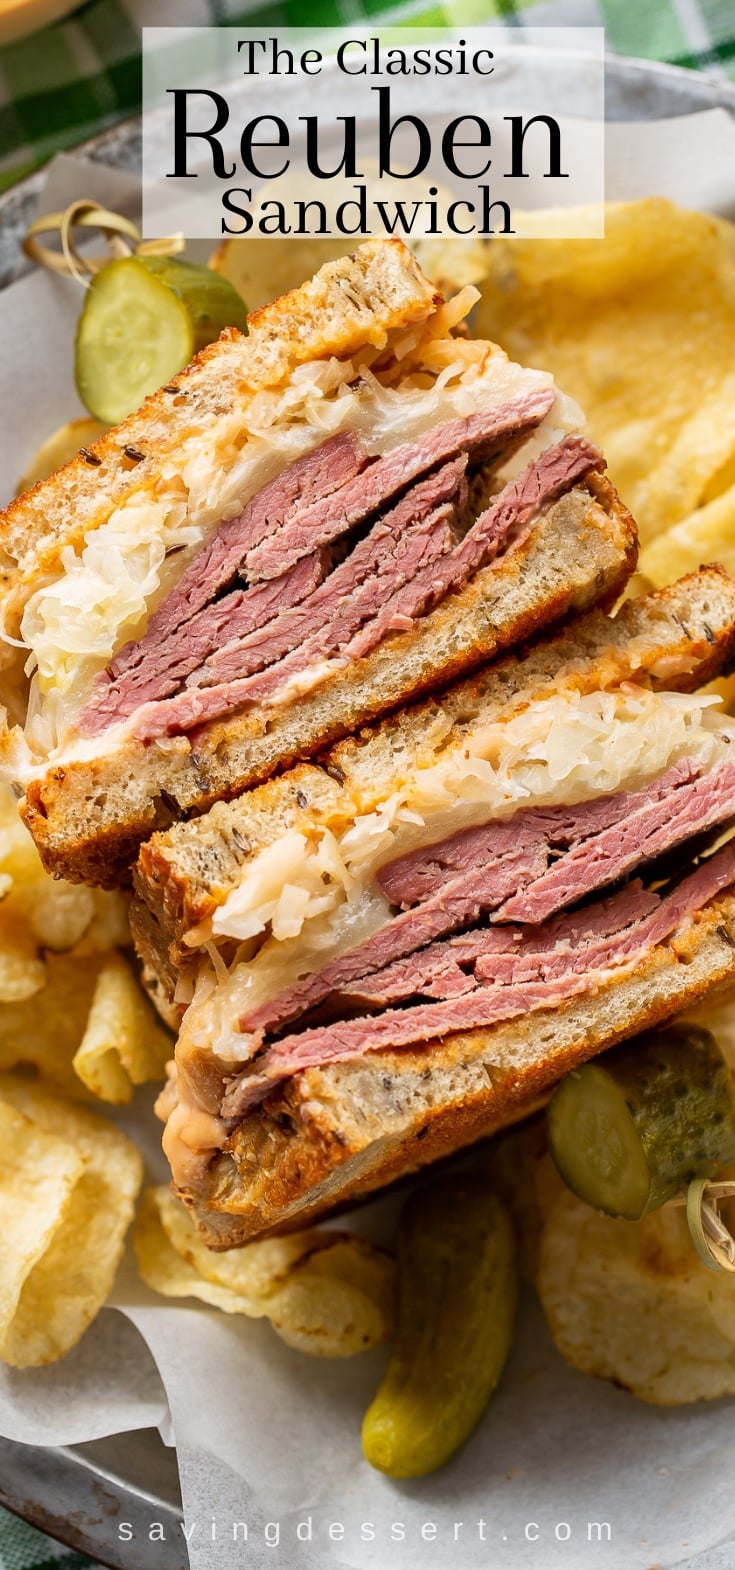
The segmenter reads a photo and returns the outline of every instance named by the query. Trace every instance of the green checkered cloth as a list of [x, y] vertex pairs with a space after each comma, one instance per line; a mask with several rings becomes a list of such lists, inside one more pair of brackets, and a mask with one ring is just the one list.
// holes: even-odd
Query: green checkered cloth
[[82, 1555], [68, 1550], [4, 1511], [0, 1511], [0, 1570], [95, 1570], [89, 1560]]
[[[391, 6], [380, 0], [281, 0], [246, 8], [237, 0], [89, 0], [68, 19], [0, 51], [0, 191], [50, 158], [139, 111], [141, 87], [141, 25], [298, 25], [350, 23], [370, 17], [397, 23], [408, 21], [459, 24], [482, 20], [514, 27], [527, 24], [604, 26], [610, 50], [735, 77], [735, 0], [478, 0], [447, 0], [442, 4], [413, 0]], [[0, 1510], [0, 1570], [82, 1570], [90, 1564]]]
[[74, 146], [139, 109], [141, 75], [140, 25], [298, 25], [351, 23], [376, 16], [390, 22], [428, 20], [451, 23], [485, 20], [510, 26], [567, 24], [605, 26], [610, 50], [735, 76], [735, 0], [443, 0], [405, 0], [392, 6], [384, 0], [280, 0], [243, 8], [242, 0], [89, 0], [68, 20], [0, 50], [0, 190], [59, 151]]

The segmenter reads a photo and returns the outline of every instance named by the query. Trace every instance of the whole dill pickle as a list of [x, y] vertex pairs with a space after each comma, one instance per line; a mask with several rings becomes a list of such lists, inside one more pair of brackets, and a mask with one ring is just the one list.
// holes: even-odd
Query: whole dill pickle
[[372, 1466], [396, 1478], [423, 1476], [444, 1464], [467, 1438], [480, 1419], [499, 1380], [511, 1345], [518, 1293], [515, 1241], [510, 1217], [499, 1199], [475, 1177], [446, 1177], [416, 1192], [403, 1213], [399, 1239], [399, 1291], [397, 1332], [387, 1372], [363, 1422], [363, 1453]]

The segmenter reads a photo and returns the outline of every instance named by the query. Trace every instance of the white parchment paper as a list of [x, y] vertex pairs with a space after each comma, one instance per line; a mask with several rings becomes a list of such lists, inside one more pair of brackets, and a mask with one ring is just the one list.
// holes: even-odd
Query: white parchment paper
[[[338, 1364], [309, 1359], [285, 1348], [266, 1323], [233, 1319], [202, 1307], [158, 1299], [138, 1280], [129, 1250], [112, 1300], [74, 1353], [58, 1366], [21, 1374], [0, 1368], [0, 1432], [30, 1444], [68, 1443], [153, 1424], [176, 1441], [192, 1570], [271, 1566], [281, 1570], [384, 1570], [460, 1569], [668, 1570], [735, 1532], [735, 1403], [723, 1402], [670, 1411], [645, 1406], [614, 1387], [570, 1371], [553, 1348], [535, 1300], [524, 1303], [516, 1346], [498, 1392], [471, 1443], [439, 1475], [417, 1482], [394, 1483], [375, 1473], [361, 1460], [360, 1420], [380, 1378], [385, 1354], [375, 1353]], [[0, 294], [2, 417], [0, 424], [0, 501], [7, 501], [36, 446], [57, 426], [83, 412], [73, 389], [72, 344], [80, 297], [75, 285], [38, 272]], [[608, 127], [608, 197], [666, 194], [684, 204], [735, 216], [735, 122], [715, 109], [683, 120]], [[43, 206], [50, 211], [83, 194], [136, 214], [137, 186], [129, 177], [64, 155], [51, 166]], [[142, 1142], [153, 1182], [163, 1180], [157, 1133], [144, 1093], [121, 1120]], [[390, 1226], [394, 1201], [381, 1200], [359, 1214], [359, 1230], [380, 1237]], [[189, 253], [202, 258], [201, 242]]]

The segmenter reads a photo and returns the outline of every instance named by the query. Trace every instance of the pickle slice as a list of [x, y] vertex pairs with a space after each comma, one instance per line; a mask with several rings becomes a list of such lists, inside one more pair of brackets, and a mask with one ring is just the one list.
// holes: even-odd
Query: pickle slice
[[397, 1332], [387, 1373], [364, 1419], [362, 1435], [364, 1456], [373, 1467], [399, 1479], [425, 1475], [445, 1463], [475, 1428], [499, 1380], [511, 1345], [518, 1292], [518, 1280], [514, 1234], [507, 1211], [481, 1180], [448, 1177], [415, 1194], [403, 1215], [399, 1240], [399, 1296]]
[[226, 325], [247, 331], [247, 311], [242, 299], [226, 279], [204, 267], [176, 259], [144, 256], [131, 256], [108, 262], [92, 279], [76, 331], [75, 376], [79, 396], [96, 419], [108, 425], [119, 423], [150, 394], [181, 370], [200, 349], [215, 339]]
[[735, 1160], [735, 1087], [730, 1070], [712, 1034], [693, 1026], [672, 1026], [621, 1047], [569, 1074], [554, 1093], [547, 1114], [550, 1150], [562, 1179], [578, 1198], [611, 1215], [634, 1221], [663, 1204], [695, 1177], [713, 1177], [719, 1168]]

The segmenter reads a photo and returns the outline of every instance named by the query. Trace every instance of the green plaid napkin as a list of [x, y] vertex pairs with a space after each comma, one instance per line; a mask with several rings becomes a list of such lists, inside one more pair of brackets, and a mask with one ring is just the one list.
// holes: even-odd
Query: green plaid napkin
[[285, 24], [300, 25], [350, 22], [379, 15], [387, 20], [450, 22], [486, 20], [513, 25], [605, 25], [609, 47], [615, 51], [735, 75], [735, 0], [443, 0], [407, 0], [391, 5], [384, 0], [279, 0], [247, 7], [241, 0], [89, 0], [70, 19], [0, 50], [0, 190], [57, 152], [70, 147], [138, 110], [140, 93], [140, 25]]
[[96, 1570], [87, 1558], [64, 1548], [6, 1512], [0, 1510], [0, 1570]]
[[[241, 0], [89, 0], [67, 20], [0, 51], [0, 189], [7, 187], [59, 151], [70, 148], [140, 109], [141, 25], [336, 24], [380, 16], [383, 20], [452, 23], [486, 20], [510, 26], [529, 24], [605, 26], [609, 48], [617, 53], [654, 59], [735, 77], [735, 0], [445, 0], [444, 4], [410, 0], [392, 6], [378, 0], [275, 0], [272, 4], [243, 7]], [[84, 1570], [90, 1563], [0, 1510], [0, 1570]]]

